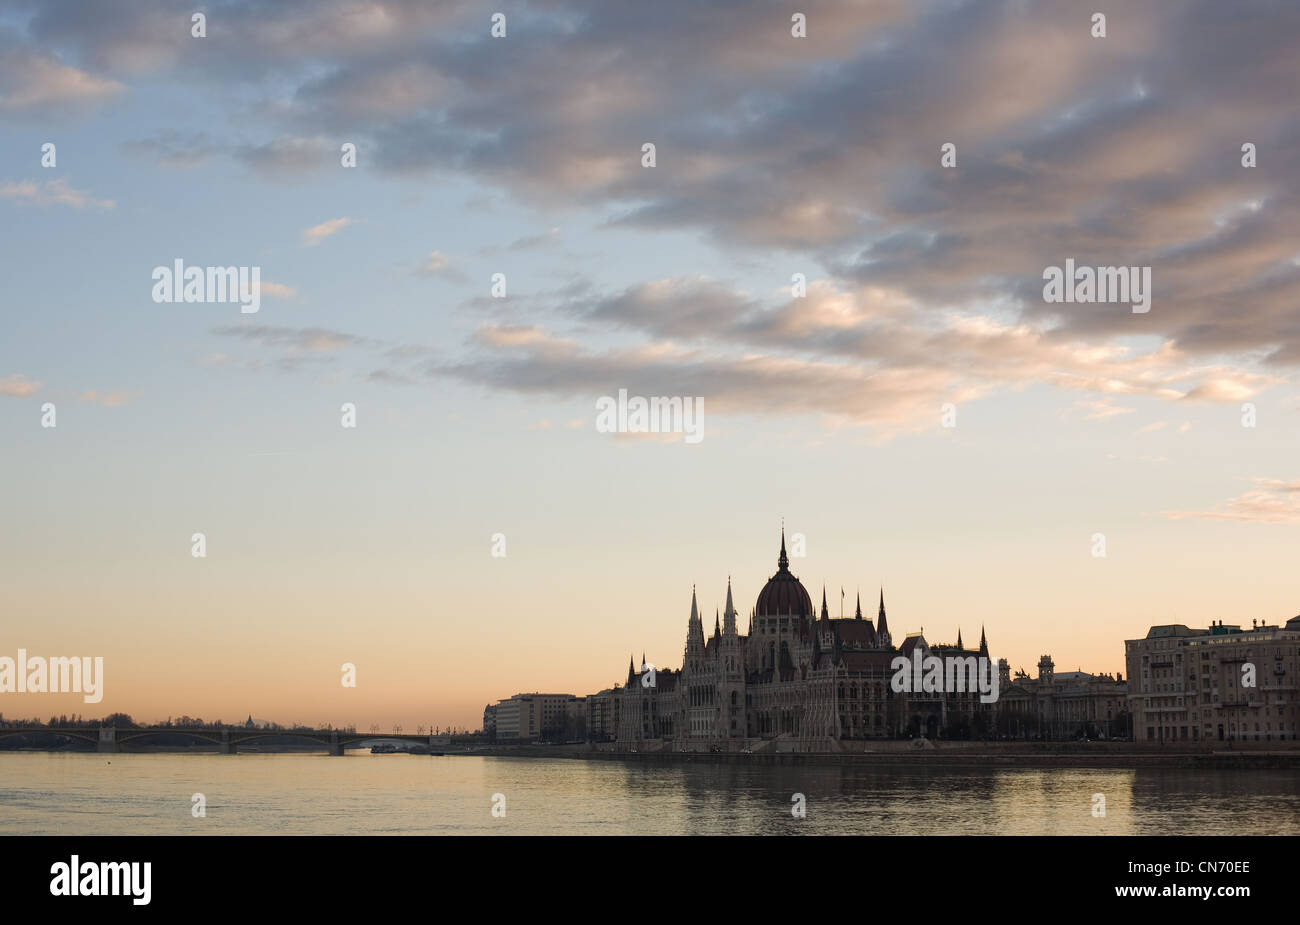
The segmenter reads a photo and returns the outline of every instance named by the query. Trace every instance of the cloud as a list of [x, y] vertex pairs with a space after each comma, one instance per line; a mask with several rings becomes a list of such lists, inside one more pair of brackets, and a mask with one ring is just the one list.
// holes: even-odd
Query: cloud
[[1201, 518], [1263, 523], [1279, 523], [1300, 524], [1300, 481], [1287, 481], [1257, 477], [1254, 481], [1257, 487], [1223, 503], [1213, 511], [1165, 511], [1165, 516], [1174, 519]]
[[343, 217], [329, 220], [306, 229], [302, 233], [303, 242], [308, 246], [314, 246], [353, 223], [351, 219]]
[[201, 166], [218, 157], [230, 158], [268, 179], [283, 180], [321, 169], [335, 162], [341, 146], [323, 138], [286, 135], [261, 143], [237, 142], [215, 138], [206, 132], [187, 132], [168, 130], [153, 137], [126, 142], [122, 148], [129, 153], [152, 158], [159, 166], [171, 168], [193, 168]]
[[418, 275], [429, 277], [434, 276], [440, 276], [453, 281], [462, 282], [466, 279], [464, 274], [454, 266], [448, 256], [436, 250], [431, 252], [417, 270]]
[[[640, 284], [611, 294], [594, 294], [587, 285], [565, 286], [549, 313], [576, 328], [563, 332], [544, 325], [497, 321], [479, 325], [460, 356], [432, 356], [425, 348], [385, 345], [386, 365], [370, 378], [401, 383], [447, 377], [503, 392], [566, 397], [596, 396], [624, 386], [641, 394], [702, 396], [714, 411], [770, 415], [815, 415], [832, 424], [871, 427], [880, 438], [939, 426], [938, 408], [945, 402], [967, 402], [1040, 383], [1077, 395], [1069, 411], [1100, 422], [1137, 410], [1120, 399], [1227, 401], [1280, 384], [1280, 377], [1237, 367], [1193, 365], [1169, 341], [1148, 346], [1093, 345], [1081, 339], [1065, 339], [1051, 325], [1006, 321], [974, 307], [937, 316], [911, 302], [904, 293], [865, 287], [846, 292], [821, 279], [810, 282], [806, 297], [761, 299], [702, 276]], [[256, 338], [280, 345], [299, 342], [299, 334], [276, 328], [274, 337], [260, 330]], [[642, 335], [631, 343], [609, 347], [610, 330]], [[338, 347], [363, 343], [350, 335], [339, 335]]]
[[14, 373], [0, 380], [0, 395], [15, 397], [27, 397], [37, 392], [42, 383], [29, 380], [22, 374]]
[[725, 330], [747, 313], [758, 312], [755, 303], [725, 284], [701, 276], [677, 279], [664, 279], [631, 287], [615, 295], [574, 306], [574, 312], [589, 320], [607, 323], [665, 337], [694, 338]]
[[79, 209], [91, 208], [105, 210], [113, 209], [116, 204], [113, 200], [103, 199], [96, 199], [89, 193], [72, 188], [62, 177], [40, 183], [32, 181], [10, 182], [0, 185], [0, 198], [38, 205], [64, 205]]
[[406, 59], [429, 44], [429, 37], [452, 31], [450, 27], [477, 22], [478, 6], [465, 0], [446, 0], [435, 5], [413, 0], [286, 0], [272, 4], [259, 0], [232, 0], [221, 5], [220, 16], [208, 15], [208, 39], [196, 41], [190, 37], [189, 16], [194, 8], [173, 0], [83, 4], [74, 0], [44, 0], [28, 24], [28, 31], [36, 42], [69, 48], [87, 68], [134, 76], [156, 75], [177, 70], [192, 76], [228, 82], [232, 77], [253, 82], [283, 72], [314, 81], [321, 61]]
[[117, 81], [89, 73], [64, 63], [52, 51], [23, 45], [21, 37], [14, 30], [0, 28], [0, 116], [15, 115], [33, 115], [43, 117], [62, 111], [82, 111], [124, 94], [125, 87]]
[[367, 377], [367, 381], [380, 383], [384, 384], [405, 386], [417, 384], [418, 380], [414, 378], [394, 371], [380, 368], [372, 371]]
[[1095, 401], [1076, 401], [1074, 406], [1087, 412], [1084, 416], [1084, 420], [1104, 420], [1119, 415], [1133, 413], [1136, 409], [1129, 407], [1118, 406], [1114, 404], [1115, 398], [1106, 398]]
[[339, 146], [319, 137], [282, 137], [261, 145], [243, 145], [233, 148], [233, 155], [237, 160], [258, 171], [271, 175], [290, 176], [320, 169], [331, 163], [339, 151]]
[[[688, 0], [641, 4], [548, 0], [511, 19], [512, 34], [526, 25], [528, 42], [492, 40], [475, 4], [361, 0], [230, 1], [210, 23], [214, 40], [196, 42], [174, 24], [183, 9], [163, 0], [93, 6], [50, 0], [32, 11], [15, 47], [131, 84], [145, 75], [254, 101], [246, 139], [164, 135], [150, 150], [162, 163], [200, 163], [217, 152], [274, 179], [329, 163], [342, 140], [355, 141], [372, 173], [396, 182], [465, 181], [499, 202], [589, 211], [603, 228], [702, 236], [761, 267], [752, 291], [691, 274], [548, 299], [479, 300], [501, 316], [526, 308], [540, 339], [512, 344], [502, 331], [486, 332], [437, 369], [501, 389], [582, 388], [613, 357], [646, 377], [716, 384], [740, 407], [834, 409], [856, 420], [886, 423], [935, 417], [928, 404], [1044, 382], [1083, 401], [1074, 411], [1104, 421], [1142, 397], [1171, 401], [1239, 402], [1286, 381], [1300, 363], [1300, 188], [1300, 116], [1291, 97], [1300, 76], [1300, 8], [1288, 0], [1246, 0], [1248, 16], [1216, 0], [1154, 0], [1125, 9], [1123, 27], [1096, 41], [1071, 1], [807, 0], [809, 38], [791, 39], [788, 13], [765, 3], [740, 15]], [[1126, 304], [1045, 304], [1041, 272], [1068, 258], [1082, 265], [1152, 267], [1152, 310], [1135, 315]], [[821, 278], [802, 300], [773, 294], [762, 273], [782, 282], [795, 270]], [[499, 247], [527, 250], [551, 244], [550, 232], [503, 239]], [[1259, 167], [1241, 166], [1243, 140], [1259, 146]], [[639, 166], [644, 141], [657, 144], [657, 167]], [[957, 167], [940, 167], [939, 145], [957, 147]], [[792, 377], [775, 397], [769, 379], [780, 369]], [[579, 369], [550, 368], [567, 349]], [[696, 365], [715, 363], [715, 380]], [[455, 273], [443, 262], [425, 272]]]
[[126, 403], [128, 396], [127, 392], [119, 391], [108, 393], [101, 393], [93, 390], [89, 390], [77, 396], [76, 401], [97, 404], [106, 407], [116, 407]]
[[488, 351], [481, 356], [456, 362], [426, 365], [428, 375], [449, 377], [485, 387], [528, 394], [594, 398], [626, 387], [631, 394], [703, 397], [711, 412], [775, 415], [820, 414], [832, 419], [874, 423], [885, 433], [921, 429], [937, 421], [938, 407], [932, 399], [942, 376], [919, 377], [894, 371], [870, 372], [854, 365], [760, 356], [726, 356], [699, 350], [660, 347], [589, 349], [534, 327], [492, 325], [481, 328], [474, 340]]
[[[695, 276], [660, 280], [601, 295], [582, 282], [533, 297], [538, 307], [573, 330], [503, 321], [479, 324], [460, 354], [437, 355], [426, 347], [378, 343], [350, 334], [322, 330], [241, 326], [216, 330], [303, 355], [360, 346], [382, 351], [383, 364], [370, 375], [371, 381], [404, 384], [447, 377], [502, 392], [582, 398], [625, 387], [643, 394], [705, 396], [714, 411], [776, 415], [814, 415], [834, 426], [869, 426], [880, 439], [939, 426], [938, 408], [945, 402], [967, 402], [1041, 383], [1075, 396], [1067, 412], [1096, 422], [1135, 412], [1130, 399], [1232, 402], [1282, 383], [1279, 376], [1234, 366], [1190, 364], [1173, 343], [1097, 345], [1064, 337], [1050, 324], [1006, 321], [991, 307], [973, 306], [936, 315], [910, 300], [905, 292], [862, 287], [847, 292], [824, 280], [812, 280], [804, 297], [757, 298], [717, 280]], [[610, 347], [610, 331], [634, 334], [632, 342]], [[446, 270], [445, 258], [434, 251], [432, 270]]]
[[294, 287], [267, 280], [263, 280], [260, 284], [261, 290], [264, 293], [278, 298], [287, 299], [292, 299], [297, 297], [297, 289]]
[[212, 333], [222, 336], [239, 338], [265, 347], [286, 348], [291, 351], [312, 354], [330, 353], [371, 343], [368, 339], [354, 335], [320, 328], [295, 328], [251, 324], [247, 325], [225, 326], [213, 329]]
[[544, 232], [519, 238], [510, 243], [509, 249], [513, 251], [520, 251], [536, 249], [552, 246], [559, 242], [560, 227], [553, 227]]
[[122, 147], [127, 153], [152, 158], [159, 167], [185, 169], [197, 167], [208, 162], [214, 157], [231, 151], [229, 146], [204, 132], [182, 132], [175, 130], [168, 130], [152, 138], [125, 142]]

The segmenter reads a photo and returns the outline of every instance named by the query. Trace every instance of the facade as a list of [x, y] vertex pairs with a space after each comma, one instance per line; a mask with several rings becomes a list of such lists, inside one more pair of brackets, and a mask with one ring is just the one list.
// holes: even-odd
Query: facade
[[587, 696], [586, 701], [586, 733], [588, 742], [613, 742], [617, 737], [619, 717], [622, 698], [620, 688], [616, 686]]
[[988, 659], [988, 646], [982, 633], [979, 649], [963, 648], [959, 631], [957, 645], [930, 645], [918, 632], [895, 648], [888, 624], [882, 590], [875, 622], [863, 616], [859, 599], [854, 617], [831, 619], [824, 590], [819, 615], [802, 583], [790, 572], [783, 534], [776, 573], [766, 582], [750, 614], [746, 633], [741, 634], [729, 580], [724, 611], [715, 615], [715, 628], [707, 638], [694, 590], [681, 670], [650, 670], [643, 659], [640, 673], [631, 662], [622, 695], [617, 741], [625, 749], [668, 748], [691, 751], [789, 750], [832, 751], [854, 748], [853, 740], [908, 737], [978, 737], [992, 732], [996, 704], [981, 704], [978, 693], [910, 693], [893, 691], [894, 658], [918, 654]]
[[559, 740], [567, 742], [578, 742], [586, 740], [587, 722], [587, 696], [575, 696], [565, 704], [564, 725]]
[[497, 742], [563, 741], [567, 736], [576, 723], [578, 728], [585, 727], [584, 699], [568, 694], [521, 693], [498, 703], [495, 708], [495, 723]]
[[665, 669], [650, 669], [643, 656], [641, 671], [637, 671], [631, 658], [626, 683], [618, 689], [619, 701], [616, 741], [634, 747], [643, 742], [670, 740], [675, 737], [679, 718], [679, 689], [680, 673]]
[[1031, 678], [1021, 670], [1003, 686], [999, 700], [997, 729], [1000, 735], [1012, 738], [1046, 738], [1051, 739], [1087, 737], [1091, 738], [1114, 739], [1130, 735], [1128, 705], [1128, 686], [1121, 675], [1091, 674], [1082, 671], [1056, 672], [1051, 655], [1043, 655], [1039, 660], [1037, 678]]
[[1250, 629], [1215, 621], [1208, 629], [1194, 630], [1180, 624], [1153, 626], [1144, 639], [1125, 641], [1135, 741], [1152, 742], [1183, 741], [1232, 742], [1295, 741], [1300, 727], [1300, 615], [1280, 626], [1254, 623]]

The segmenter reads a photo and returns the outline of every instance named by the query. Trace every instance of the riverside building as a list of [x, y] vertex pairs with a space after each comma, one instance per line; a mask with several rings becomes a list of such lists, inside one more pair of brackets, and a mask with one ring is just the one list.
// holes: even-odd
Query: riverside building
[[1042, 655], [1039, 660], [1037, 677], [1033, 678], [1019, 670], [1004, 688], [1000, 697], [997, 726], [1000, 736], [1015, 739], [1039, 738], [1056, 739], [1072, 739], [1083, 737], [1108, 740], [1130, 736], [1129, 719], [1128, 686], [1121, 674], [1091, 674], [1083, 671], [1057, 672], [1051, 655]]
[[1125, 641], [1130, 701], [1135, 741], [1158, 742], [1246, 742], [1295, 741], [1300, 723], [1300, 615], [1280, 626], [1254, 622], [1250, 629], [1217, 621], [1205, 629], [1192, 629], [1180, 624], [1152, 626], [1145, 638]]
[[875, 622], [863, 615], [859, 598], [854, 617], [831, 619], [824, 590], [819, 615], [805, 587], [790, 570], [783, 533], [777, 571], [762, 587], [742, 634], [729, 579], [724, 612], [715, 615], [713, 634], [707, 637], [694, 590], [681, 670], [674, 671], [629, 665], [625, 684], [615, 690], [620, 699], [617, 741], [620, 748], [643, 750], [730, 751], [862, 751], [864, 740], [887, 738], [970, 738], [992, 733], [996, 703], [981, 703], [979, 691], [896, 692], [891, 688], [894, 660], [898, 655], [946, 658], [988, 658], [988, 645], [982, 632], [978, 649], [964, 648], [959, 631], [956, 645], [930, 645], [920, 633], [910, 635], [897, 647], [889, 629], [882, 589]]

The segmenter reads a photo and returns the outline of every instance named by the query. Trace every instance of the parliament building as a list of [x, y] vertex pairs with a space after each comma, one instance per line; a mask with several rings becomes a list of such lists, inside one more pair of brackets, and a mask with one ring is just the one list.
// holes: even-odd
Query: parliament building
[[708, 637], [693, 590], [683, 662], [679, 672], [630, 662], [625, 684], [597, 695], [608, 718], [603, 731], [623, 749], [706, 751], [861, 751], [865, 740], [891, 738], [976, 738], [993, 733], [996, 703], [981, 703], [978, 692], [895, 692], [891, 686], [893, 659], [920, 651], [921, 657], [989, 657], [983, 631], [978, 649], [964, 649], [959, 630], [956, 645], [930, 645], [920, 633], [910, 634], [896, 647], [888, 625], [882, 589], [875, 621], [863, 616], [859, 597], [853, 618], [830, 618], [824, 588], [819, 614], [802, 582], [790, 571], [783, 531], [777, 571], [766, 583], [749, 615], [747, 632], [741, 634], [729, 580], [725, 608]]

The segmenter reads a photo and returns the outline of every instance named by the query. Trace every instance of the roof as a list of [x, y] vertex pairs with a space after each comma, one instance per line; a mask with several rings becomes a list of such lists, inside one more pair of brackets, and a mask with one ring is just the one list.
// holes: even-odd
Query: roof
[[927, 649], [929, 648], [920, 632], [914, 634], [909, 634], [899, 648], [899, 653], [910, 657], [911, 653], [920, 645]]
[[876, 633], [872, 621], [846, 618], [832, 621], [841, 644], [847, 646], [870, 647], [876, 645]]
[[856, 672], [867, 671], [872, 669], [883, 668], [888, 669], [892, 668], [893, 659], [897, 657], [894, 652], [859, 652], [847, 651], [842, 654], [841, 661], [847, 671]]
[[778, 570], [768, 581], [760, 592], [754, 612], [759, 616], [810, 616], [813, 612], [811, 597], [800, 581], [789, 571], [783, 531], [778, 562]]

